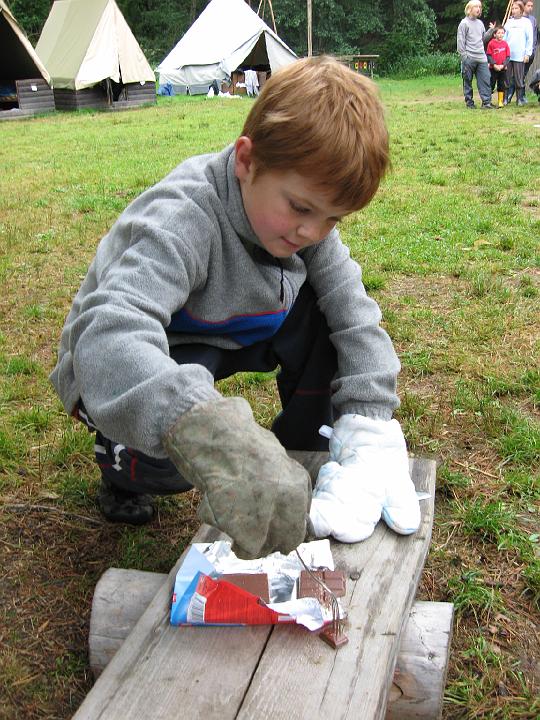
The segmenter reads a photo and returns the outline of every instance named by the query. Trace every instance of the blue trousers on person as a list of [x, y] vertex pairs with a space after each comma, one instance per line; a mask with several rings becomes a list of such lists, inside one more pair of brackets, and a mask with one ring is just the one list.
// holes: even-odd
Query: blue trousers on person
[[472, 82], [474, 76], [476, 78], [478, 92], [484, 105], [491, 103], [491, 81], [488, 63], [485, 61], [479, 61], [470, 59], [462, 60], [461, 68], [463, 83], [463, 91], [465, 102], [468, 107], [474, 107], [473, 91]]

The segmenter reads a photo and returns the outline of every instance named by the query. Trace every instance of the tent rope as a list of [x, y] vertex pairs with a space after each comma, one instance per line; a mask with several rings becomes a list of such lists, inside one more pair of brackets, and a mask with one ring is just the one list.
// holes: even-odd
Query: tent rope
[[512, 6], [514, 2], [514, 0], [509, 0], [505, 13], [502, 23], [503, 27], [505, 25], [510, 15]]

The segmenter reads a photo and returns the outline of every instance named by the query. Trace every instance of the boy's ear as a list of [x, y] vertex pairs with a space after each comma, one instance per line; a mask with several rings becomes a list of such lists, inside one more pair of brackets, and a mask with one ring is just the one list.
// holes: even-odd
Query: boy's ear
[[235, 175], [240, 180], [245, 180], [249, 175], [253, 165], [252, 152], [253, 144], [250, 138], [246, 136], [240, 136], [235, 143]]

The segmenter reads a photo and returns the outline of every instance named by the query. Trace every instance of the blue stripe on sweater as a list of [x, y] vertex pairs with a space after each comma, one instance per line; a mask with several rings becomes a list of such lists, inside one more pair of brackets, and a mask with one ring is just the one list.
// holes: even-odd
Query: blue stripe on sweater
[[287, 309], [257, 314], [235, 315], [220, 321], [207, 321], [193, 316], [183, 307], [182, 309], [172, 315], [167, 331], [192, 334], [228, 336], [242, 346], [248, 346], [271, 337], [276, 333], [284, 321], [287, 315]]

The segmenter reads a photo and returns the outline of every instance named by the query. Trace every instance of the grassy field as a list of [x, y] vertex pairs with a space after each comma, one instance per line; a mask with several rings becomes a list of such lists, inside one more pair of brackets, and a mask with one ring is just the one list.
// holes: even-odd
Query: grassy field
[[[452, 601], [457, 610], [444, 710], [444, 718], [540, 718], [540, 519], [540, 245], [540, 106], [532, 95], [526, 108], [508, 107], [496, 112], [465, 111], [458, 77], [413, 81], [380, 81], [391, 131], [393, 168], [372, 206], [342, 223], [342, 235], [363, 267], [366, 286], [382, 307], [385, 322], [402, 360], [400, 417], [412, 453], [436, 458], [439, 463], [434, 536], [419, 595], [425, 599]], [[235, 139], [251, 102], [162, 97], [155, 107], [120, 113], [57, 114], [30, 120], [0, 124], [0, 535], [0, 639], [0, 719], [70, 718], [91, 686], [86, 651], [90, 603], [95, 582], [108, 566], [167, 572], [194, 531], [196, 499], [190, 495], [159, 500], [157, 517], [149, 527], [137, 529], [104, 524], [94, 504], [98, 476], [92, 460], [92, 437], [66, 417], [48, 382], [63, 321], [100, 238], [129, 201], [191, 154], [218, 150]], [[279, 407], [272, 376], [246, 374], [221, 384], [224, 393], [246, 395], [264, 425]]]

